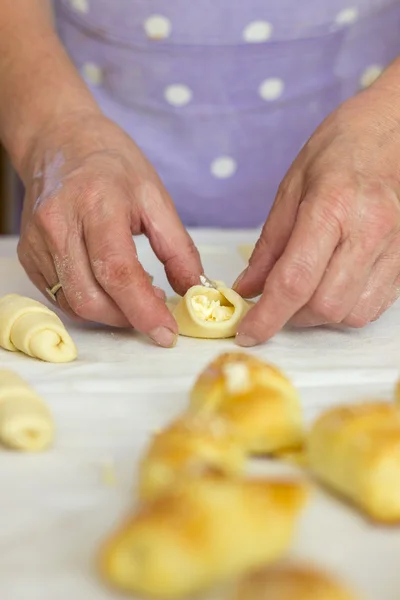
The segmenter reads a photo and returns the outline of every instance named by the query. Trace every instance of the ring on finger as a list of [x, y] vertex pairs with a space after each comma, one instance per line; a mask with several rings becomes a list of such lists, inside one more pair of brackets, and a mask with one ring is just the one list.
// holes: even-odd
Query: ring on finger
[[56, 297], [58, 290], [59, 292], [62, 288], [62, 284], [59, 282], [58, 281], [55, 285], [50, 288], [51, 287], [46, 287], [46, 292], [49, 296], [54, 302], [57, 302], [57, 297]]

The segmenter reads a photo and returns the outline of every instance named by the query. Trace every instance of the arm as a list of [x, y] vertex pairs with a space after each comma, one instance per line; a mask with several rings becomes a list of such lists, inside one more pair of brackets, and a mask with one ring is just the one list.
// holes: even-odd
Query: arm
[[25, 155], [28, 149], [49, 122], [72, 112], [99, 111], [93, 98], [68, 57], [53, 28], [51, 5], [50, 0], [2, 0], [0, 15], [0, 137], [19, 175], [23, 177]]
[[156, 255], [162, 262], [175, 290], [184, 293], [191, 284], [197, 281], [202, 269], [198, 253], [178, 217], [172, 201], [153, 168], [130, 137], [103, 115], [63, 48], [53, 28], [50, 0], [1, 0], [0, 29], [0, 136], [26, 188], [18, 255], [30, 279], [42, 292], [60, 282], [62, 286], [57, 295], [57, 304], [70, 316], [117, 326], [133, 326], [161, 346], [171, 346], [176, 342], [177, 324], [165, 305], [163, 293], [152, 286], [138, 258], [132, 235], [146, 234]]

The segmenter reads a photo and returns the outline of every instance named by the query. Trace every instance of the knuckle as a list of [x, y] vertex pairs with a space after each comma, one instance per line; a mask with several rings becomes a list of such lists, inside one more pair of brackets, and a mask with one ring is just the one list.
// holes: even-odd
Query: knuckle
[[94, 299], [90, 298], [83, 300], [79, 300], [71, 298], [69, 300], [69, 304], [73, 312], [79, 317], [86, 320], [91, 320], [96, 316], [97, 312], [97, 303]]
[[281, 274], [279, 282], [280, 291], [290, 300], [298, 300], [307, 299], [312, 285], [312, 269], [311, 264], [303, 260], [292, 264], [291, 266], [286, 268]]
[[398, 228], [399, 222], [399, 218], [398, 211], [391, 201], [380, 199], [380, 201], [372, 203], [368, 211], [368, 220], [371, 224], [375, 235], [375, 239], [380, 239], [390, 235], [393, 230]]
[[373, 315], [367, 308], [355, 307], [348, 317], [345, 319], [345, 324], [354, 329], [359, 329], [363, 328], [369, 324], [373, 319], [376, 313], [376, 310]]
[[35, 243], [35, 238], [30, 228], [25, 230], [20, 239], [17, 246], [17, 256], [20, 263], [26, 271], [30, 267], [32, 263], [32, 257], [33, 251], [37, 245], [37, 240]]
[[325, 232], [327, 233], [338, 234], [342, 232], [343, 227], [348, 215], [349, 192], [344, 192], [340, 193], [335, 191], [327, 192], [316, 195], [311, 195], [301, 206], [308, 214], [309, 219], [322, 234]]
[[24, 242], [21, 239], [18, 243], [17, 248], [17, 256], [19, 260], [19, 261], [24, 268], [27, 264], [27, 253]]
[[320, 297], [316, 296], [315, 298], [311, 300], [309, 304], [314, 314], [315, 314], [322, 318], [324, 322], [337, 324], [342, 322], [346, 315], [344, 310], [343, 303], [344, 302], [333, 299], [330, 297]]
[[357, 329], [361, 329], [368, 325], [370, 323], [370, 319], [364, 314], [352, 313], [346, 320], [346, 325], [347, 325], [352, 328]]
[[117, 291], [121, 291], [131, 284], [134, 277], [134, 265], [132, 264], [122, 256], [118, 254], [112, 254], [110, 255], [104, 254], [104, 258], [99, 258], [93, 261], [93, 269], [96, 279], [105, 287]]

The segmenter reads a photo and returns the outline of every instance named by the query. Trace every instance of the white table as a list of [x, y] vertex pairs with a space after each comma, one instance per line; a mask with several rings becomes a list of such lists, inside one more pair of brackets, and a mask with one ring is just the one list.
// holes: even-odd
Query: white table
[[[48, 453], [32, 456], [0, 451], [0, 598], [6, 600], [111, 600], [118, 597], [98, 583], [93, 566], [95, 550], [101, 539], [128, 506], [133, 495], [137, 460], [152, 432], [167, 422], [186, 405], [188, 390], [195, 377], [208, 361], [223, 351], [234, 348], [233, 342], [180, 339], [176, 349], [166, 350], [154, 347], [134, 333], [93, 327], [82, 328], [66, 322], [78, 346], [79, 359], [70, 365], [42, 364], [22, 355], [0, 351], [0, 366], [15, 370], [35, 387], [52, 407], [58, 430], [55, 448]], [[366, 396], [390, 397], [400, 364], [400, 307], [398, 303], [378, 322], [361, 331], [331, 331], [327, 329], [281, 332], [276, 338], [253, 353], [273, 361], [288, 373], [300, 390], [307, 421], [311, 421], [322, 408], [334, 402], [351, 400]], [[353, 584], [365, 600], [400, 600], [400, 529], [372, 529], [356, 512], [318, 492], [302, 518], [292, 553], [327, 567]], [[244, 265], [237, 251], [237, 244], [252, 242], [256, 235], [249, 232], [197, 231], [194, 237], [200, 248], [208, 277], [232, 282]], [[16, 239], [0, 239], [0, 295], [15, 291], [44, 301], [26, 278], [15, 257]], [[153, 258], [144, 237], [138, 240], [139, 254], [147, 270], [154, 274], [156, 283], [167, 288], [162, 270]], [[111, 488], [104, 480], [104, 463], [111, 460], [115, 464], [117, 483]], [[253, 468], [267, 472], [284, 472], [290, 468], [267, 463]]]

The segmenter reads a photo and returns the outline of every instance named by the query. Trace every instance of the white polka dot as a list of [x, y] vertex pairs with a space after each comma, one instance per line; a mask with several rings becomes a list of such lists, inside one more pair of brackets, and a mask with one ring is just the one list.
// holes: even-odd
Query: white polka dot
[[165, 90], [164, 95], [167, 102], [172, 105], [178, 107], [187, 105], [190, 101], [192, 97], [192, 92], [188, 86], [181, 84], [176, 84], [168, 86]]
[[170, 20], [166, 17], [161, 15], [152, 15], [145, 21], [144, 26], [145, 31], [147, 35], [150, 39], [159, 40], [167, 38], [170, 36], [171, 30], [172, 28]]
[[90, 9], [88, 0], [70, 0], [71, 5], [73, 9], [77, 12], [84, 14], [88, 14]]
[[281, 79], [277, 78], [271, 78], [266, 80], [260, 85], [259, 89], [259, 93], [262, 99], [269, 101], [278, 99], [282, 94], [284, 90], [284, 83]]
[[362, 88], [366, 88], [373, 84], [383, 72], [383, 68], [378, 65], [371, 65], [365, 70], [360, 79], [360, 84]]
[[222, 156], [217, 158], [212, 162], [211, 167], [211, 172], [216, 178], [223, 179], [231, 177], [236, 171], [237, 167], [236, 161], [232, 158], [228, 156]]
[[344, 9], [337, 15], [335, 20], [336, 24], [342, 26], [349, 25], [357, 21], [359, 14], [359, 10], [355, 7], [350, 7], [345, 9]]
[[254, 21], [247, 25], [243, 32], [243, 37], [246, 42], [251, 43], [258, 43], [266, 41], [271, 37], [273, 29], [272, 25], [266, 21]]
[[85, 79], [90, 83], [97, 85], [101, 84], [103, 80], [103, 72], [100, 66], [92, 62], [85, 62], [82, 68], [82, 73]]

